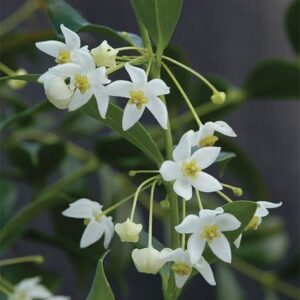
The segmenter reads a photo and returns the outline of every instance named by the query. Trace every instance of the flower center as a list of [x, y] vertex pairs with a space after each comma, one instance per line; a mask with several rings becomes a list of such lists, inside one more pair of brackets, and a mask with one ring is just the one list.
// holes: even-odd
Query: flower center
[[249, 229], [256, 230], [257, 230], [260, 224], [261, 218], [257, 216], [254, 216], [246, 227], [245, 230], [251, 230]]
[[219, 238], [221, 235], [219, 229], [220, 228], [216, 225], [205, 225], [201, 235], [201, 237], [205, 239], [209, 242], [210, 242], [215, 238]]
[[88, 90], [91, 88], [89, 87], [91, 87], [87, 77], [88, 76], [82, 75], [77, 74], [76, 76], [75, 74], [75, 78], [76, 84], [75, 82], [76, 89], [77, 87], [80, 91], [82, 95], [83, 94]]
[[59, 64], [70, 63], [71, 61], [71, 52], [69, 50], [61, 49], [58, 54], [57, 58], [56, 58], [55, 62]]
[[26, 292], [24, 291], [20, 291], [17, 293], [16, 300], [26, 300], [28, 296]]
[[184, 276], [189, 275], [192, 271], [192, 267], [184, 263], [177, 263], [173, 264], [171, 268], [176, 274], [180, 276]]
[[217, 136], [211, 135], [213, 136], [209, 136], [203, 139], [199, 142], [199, 146], [201, 147], [214, 146], [215, 144], [219, 139]]
[[182, 172], [184, 176], [191, 177], [194, 179], [196, 178], [197, 174], [197, 173], [201, 172], [201, 169], [197, 164], [196, 160], [190, 160], [192, 161], [185, 162], [183, 163]]
[[148, 100], [143, 91], [139, 90], [137, 91], [131, 91], [129, 92], [130, 96], [128, 103], [133, 104], [135, 104], [138, 109], [141, 109], [143, 106], [144, 105], [148, 103]]

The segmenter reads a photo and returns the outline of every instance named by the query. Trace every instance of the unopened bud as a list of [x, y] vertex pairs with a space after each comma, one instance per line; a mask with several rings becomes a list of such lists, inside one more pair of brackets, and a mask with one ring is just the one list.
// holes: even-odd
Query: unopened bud
[[[16, 90], [21, 89], [27, 84], [27, 82], [23, 80], [19, 80], [11, 79], [12, 80], [8, 80], [8, 84], [11, 88]], [[17, 75], [26, 75], [27, 73], [28, 72], [24, 69], [18, 69], [14, 75], [14, 76]]]
[[239, 197], [243, 195], [243, 190], [240, 188], [234, 188], [233, 191], [234, 194]]
[[212, 103], [217, 104], [215, 105], [220, 105], [224, 103], [226, 99], [226, 95], [225, 92], [223, 92], [215, 91], [211, 97], [210, 100], [211, 98]]
[[170, 203], [168, 199], [166, 199], [159, 202], [159, 203], [162, 208], [166, 210], [169, 209], [170, 205]]

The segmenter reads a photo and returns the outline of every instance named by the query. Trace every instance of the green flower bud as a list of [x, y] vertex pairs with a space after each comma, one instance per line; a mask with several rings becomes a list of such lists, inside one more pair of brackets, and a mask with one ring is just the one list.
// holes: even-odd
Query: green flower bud
[[224, 103], [226, 99], [226, 94], [223, 92], [215, 91], [213, 95], [212, 95], [210, 99], [211, 99], [212, 103], [217, 104], [215, 105], [220, 105]]

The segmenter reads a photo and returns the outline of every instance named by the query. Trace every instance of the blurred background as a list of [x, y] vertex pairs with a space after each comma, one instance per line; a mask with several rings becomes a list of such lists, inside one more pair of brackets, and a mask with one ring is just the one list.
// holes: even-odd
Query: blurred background
[[[182, 14], [172, 40], [177, 45], [183, 48], [191, 66], [203, 74], [214, 74], [222, 77], [238, 88], [257, 63], [265, 59], [276, 58], [293, 59], [295, 55], [289, 43], [284, 27], [284, 18], [287, 8], [291, 1], [273, 0], [256, 0], [248, 1], [226, 0], [212, 0], [208, 1], [184, 1]], [[271, 212], [274, 223], [287, 233], [274, 236], [269, 243], [253, 250], [256, 256], [270, 257], [270, 261], [258, 261], [254, 263], [267, 270], [271, 270], [286, 266], [291, 263], [288, 259], [295, 258], [291, 269], [299, 271], [299, 241], [300, 225], [299, 221], [300, 205], [299, 189], [300, 177], [300, 110], [299, 99], [279, 99], [249, 99], [225, 117], [226, 121], [234, 128], [238, 135], [236, 143], [249, 157], [263, 178], [268, 197], [264, 199], [256, 199], [283, 203], [282, 207]], [[198, 276], [186, 289], [183, 299], [216, 299], [221, 300], [232, 299], [291, 299], [286, 296], [271, 293], [259, 288], [259, 284], [234, 270], [232, 274], [226, 266], [221, 266], [216, 270], [216, 276], [225, 283], [216, 288], [210, 287]], [[46, 260], [45, 267], [52, 273], [57, 273], [60, 277], [59, 294], [71, 295], [74, 300], [85, 299], [93, 274], [85, 271], [84, 276], [87, 281], [80, 286], [75, 275], [76, 269], [65, 252], [54, 246], [48, 246], [25, 239], [14, 244], [5, 255], [7, 257], [42, 253]], [[137, 25], [129, 1], [119, 0], [93, 0], [87, 1], [73, 0], [67, 2], [92, 23], [105, 25], [121, 31], [137, 32]], [[160, 278], [137, 273], [131, 263], [127, 272], [123, 271], [129, 282], [129, 295], [126, 288], [120, 289], [117, 281], [110, 271], [108, 277], [116, 294], [116, 299], [160, 299]], [[13, 68], [23, 67], [30, 73], [42, 73], [49, 65], [49, 60], [39, 51], [28, 52], [25, 48], [13, 56], [3, 55], [0, 60]], [[14, 30], [23, 33], [37, 29], [47, 30], [53, 28], [44, 13], [36, 12]], [[42, 229], [46, 232], [53, 233], [53, 224], [48, 214], [42, 214], [32, 221], [32, 228]], [[28, 103], [35, 103], [44, 96], [41, 87], [29, 86], [21, 93]], [[2, 20], [18, 9], [26, 1], [1, 1], [0, 6]], [[32, 194], [24, 183], [16, 182], [18, 193], [16, 209], [29, 201]], [[236, 294], [225, 298], [224, 293], [231, 295], [230, 286], [231, 280], [240, 282]], [[92, 178], [89, 183], [93, 193], [97, 196], [100, 191], [96, 180]], [[83, 34], [88, 43], [97, 45], [102, 40]], [[295, 272], [292, 277], [284, 279], [299, 287], [299, 278]], [[2, 165], [4, 169], [11, 164], [7, 160], [7, 154], [2, 153]], [[55, 111], [55, 118], [60, 119], [66, 112]], [[75, 133], [72, 138], [75, 142], [80, 139]], [[90, 142], [85, 140], [83, 146], [90, 147]], [[12, 132], [8, 131], [3, 134], [4, 138]], [[40, 122], [46, 123], [50, 120], [44, 119]], [[7, 42], [15, 42], [8, 38]], [[109, 41], [113, 47], [115, 42]], [[7, 62], [2, 60], [8, 56]]]

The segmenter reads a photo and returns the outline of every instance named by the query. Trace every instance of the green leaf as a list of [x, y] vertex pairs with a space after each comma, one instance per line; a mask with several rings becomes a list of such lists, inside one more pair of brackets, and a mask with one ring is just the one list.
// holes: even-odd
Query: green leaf
[[249, 97], [260, 98], [268, 98], [272, 99], [287, 98], [295, 98], [300, 99], [300, 66], [299, 62], [295, 61], [290, 61], [279, 59], [272, 59], [260, 63], [249, 73], [243, 86], [246, 93]]
[[236, 154], [233, 152], [229, 152], [222, 151], [219, 155], [215, 161], [215, 163], [218, 163], [223, 162], [227, 160], [231, 160], [231, 159], [236, 157]]
[[295, 51], [299, 56], [300, 52], [300, 28], [299, 24], [300, 16], [300, 0], [294, 0], [290, 5], [288, 8], [285, 18], [285, 26], [288, 37]]
[[131, 2], [138, 20], [144, 25], [160, 50], [163, 50], [168, 44], [170, 40], [180, 15], [182, 4], [182, 0], [131, 0]]
[[98, 263], [98, 264], [95, 276], [93, 282], [92, 287], [87, 298], [87, 300], [98, 300], [102, 299], [105, 300], [114, 300], [115, 298], [105, 274], [103, 264], [104, 259], [109, 251], [108, 251], [103, 254]]
[[6, 180], [2, 179], [1, 178], [0, 185], [1, 204], [0, 217], [0, 227], [2, 228], [5, 223], [11, 218], [16, 201], [17, 197], [17, 192], [14, 185], [10, 182]]
[[47, 8], [49, 16], [54, 26], [57, 33], [60, 34], [60, 25], [63, 24], [70, 29], [74, 31], [89, 32], [100, 34], [101, 36], [115, 39], [117, 41], [127, 44], [141, 46], [142, 43], [140, 38], [135, 34], [119, 32], [109, 27], [100, 25], [94, 25], [89, 22], [84, 18], [69, 4], [62, 0], [45, 0], [45, 4]]

